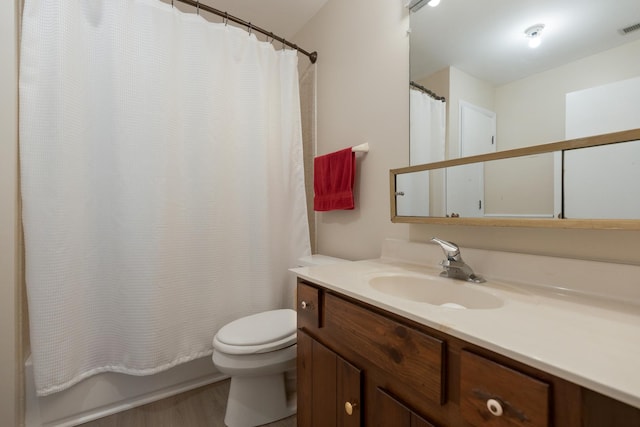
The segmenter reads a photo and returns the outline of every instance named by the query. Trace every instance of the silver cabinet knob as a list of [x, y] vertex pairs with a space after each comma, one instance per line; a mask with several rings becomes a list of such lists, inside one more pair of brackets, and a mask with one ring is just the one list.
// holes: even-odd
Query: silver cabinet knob
[[304, 301], [301, 301], [300, 305], [301, 309], [305, 310], [307, 309], [311, 309], [312, 307], [312, 303]]

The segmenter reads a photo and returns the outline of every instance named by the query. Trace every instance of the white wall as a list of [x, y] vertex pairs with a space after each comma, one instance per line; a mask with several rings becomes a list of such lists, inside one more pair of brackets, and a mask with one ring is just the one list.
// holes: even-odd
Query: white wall
[[18, 283], [20, 275], [19, 246], [17, 175], [17, 75], [17, 0], [0, 2], [0, 69], [0, 343], [0, 423], [4, 426], [16, 426], [21, 422], [20, 411], [20, 378], [18, 317], [20, 304]]
[[371, 144], [369, 154], [358, 156], [355, 199], [356, 207], [353, 211], [336, 211], [317, 213], [318, 251], [325, 254], [352, 259], [379, 257], [382, 240], [386, 237], [408, 238], [408, 225], [395, 225], [390, 222], [389, 169], [409, 165], [408, 123], [409, 39], [406, 33], [408, 26], [408, 12], [401, 1], [330, 0], [319, 12], [295, 37], [295, 42], [306, 49], [318, 51], [318, 154], [324, 154], [367, 141]]
[[[389, 224], [388, 169], [408, 165], [408, 61], [408, 40], [405, 36], [408, 16], [400, 1], [329, 0], [322, 10], [296, 37], [296, 43], [319, 52], [318, 134], [320, 155], [367, 138], [371, 143], [371, 151], [360, 165], [358, 208], [352, 212], [331, 212], [319, 215], [318, 234], [320, 252], [355, 259], [378, 256], [382, 237], [402, 237], [406, 235], [406, 224]], [[434, 235], [453, 240], [462, 246], [537, 254], [640, 264], [640, 231], [630, 231], [531, 229], [521, 228], [444, 226], [425, 225], [409, 225], [410, 240], [425, 241]], [[586, 67], [572, 70], [574, 83], [587, 84]], [[541, 130], [553, 127], [544, 119], [540, 125]], [[640, 56], [636, 55], [628, 60], [637, 63]], [[640, 74], [637, 70], [622, 70], [635, 75]], [[556, 139], [550, 131], [544, 138]], [[557, 119], [555, 112], [549, 121]], [[564, 122], [564, 111], [560, 119]]]

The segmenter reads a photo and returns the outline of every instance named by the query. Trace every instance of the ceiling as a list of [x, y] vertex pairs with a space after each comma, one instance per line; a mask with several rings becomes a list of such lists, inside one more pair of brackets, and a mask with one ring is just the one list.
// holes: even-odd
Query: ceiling
[[[411, 15], [411, 76], [413, 80], [418, 80], [450, 65], [483, 80], [499, 85], [514, 81], [605, 50], [636, 40], [640, 40], [640, 29], [623, 36], [617, 30], [640, 22], [640, 0], [444, 0], [435, 8], [426, 6]], [[536, 49], [528, 48], [524, 29], [538, 23], [545, 23], [542, 45]]]
[[[293, 36], [317, 13], [328, 0], [201, 0], [201, 3], [228, 13], [253, 24], [286, 39]], [[179, 5], [176, 0], [175, 5], [185, 11], [192, 11], [193, 7], [185, 5]], [[162, 0], [170, 4], [171, 0]]]

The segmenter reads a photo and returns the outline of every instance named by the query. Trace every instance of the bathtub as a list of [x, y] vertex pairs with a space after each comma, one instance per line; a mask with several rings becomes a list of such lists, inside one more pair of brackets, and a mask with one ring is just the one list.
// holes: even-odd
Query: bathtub
[[147, 376], [134, 376], [116, 373], [102, 373], [86, 379], [70, 388], [48, 396], [40, 397], [36, 396], [31, 357], [25, 362], [25, 404], [26, 408], [25, 421], [26, 427], [61, 427], [74, 426], [171, 396], [228, 378], [216, 370], [209, 355], [180, 365], [158, 374]]

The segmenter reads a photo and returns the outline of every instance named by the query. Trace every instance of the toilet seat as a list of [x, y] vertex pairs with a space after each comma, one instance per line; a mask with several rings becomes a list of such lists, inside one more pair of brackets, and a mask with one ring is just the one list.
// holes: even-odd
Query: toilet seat
[[270, 352], [294, 345], [297, 337], [296, 330], [296, 311], [289, 309], [279, 309], [255, 314], [238, 319], [222, 327], [214, 337], [213, 344], [214, 349], [227, 354], [253, 354]]

